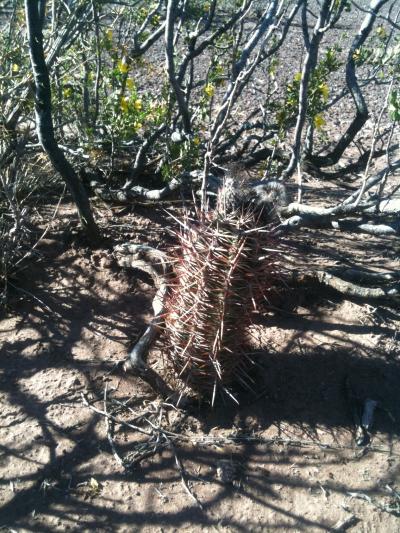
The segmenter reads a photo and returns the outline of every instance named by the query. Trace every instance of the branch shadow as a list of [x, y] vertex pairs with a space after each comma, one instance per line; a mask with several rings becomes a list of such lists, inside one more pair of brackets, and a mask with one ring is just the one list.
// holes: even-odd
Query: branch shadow
[[[398, 461], [400, 363], [396, 350], [390, 351], [385, 340], [394, 335], [393, 322], [399, 319], [394, 309], [379, 322], [362, 323], [336, 315], [326, 318], [327, 303], [322, 311], [312, 296], [305, 314], [260, 317], [253, 334], [259, 336], [258, 347], [248, 346], [255, 362], [251, 371], [254, 392], [237, 390], [241, 405], [220, 402], [213, 411], [203, 405], [187, 413], [183, 429], [194, 440], [176, 445], [192, 488], [204, 507], [199, 510], [184, 492], [173, 454], [167, 449], [145, 461], [130, 475], [115, 464], [101, 417], [83, 408], [80, 392], [99, 399], [106, 381], [118, 399], [155, 399], [146, 386], [134, 377], [110, 372], [113, 363], [123, 358], [130, 343], [141, 333], [151, 312], [153, 289], [146, 278], [118, 270], [114, 264], [102, 269], [88, 248], [70, 254], [60, 249], [55, 267], [50, 261], [32, 267], [20, 286], [31, 293], [34, 278], [36, 301], [27, 297], [18, 303], [18, 315], [1, 323], [0, 398], [4, 409], [0, 417], [0, 470], [0, 526], [40, 531], [71, 530], [106, 531], [189, 527], [193, 529], [226, 527], [235, 532], [279, 529], [332, 531], [333, 521], [322, 512], [303, 511], [297, 500], [320, 502], [322, 487], [336, 507], [353, 490], [375, 497], [386, 484], [395, 483], [399, 476]], [[359, 408], [367, 398], [378, 401], [370, 446], [360, 449], [355, 444], [354, 406]], [[351, 477], [355, 465], [388, 460], [380, 478], [367, 483]], [[216, 476], [216, 464], [226, 458], [239, 465], [239, 474], [233, 484], [222, 483]], [[129, 453], [137, 435], [131, 435], [125, 440], [118, 434], [118, 447], [121, 457]], [[101, 486], [98, 492], [89, 490], [91, 477]], [[333, 478], [319, 478], [315, 471], [332, 472]], [[207, 435], [212, 443], [204, 444], [196, 437]], [[368, 344], [361, 341], [367, 336], [377, 341]]]

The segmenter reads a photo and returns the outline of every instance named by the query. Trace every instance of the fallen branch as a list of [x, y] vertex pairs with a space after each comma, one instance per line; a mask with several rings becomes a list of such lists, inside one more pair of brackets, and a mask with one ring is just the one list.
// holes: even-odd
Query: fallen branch
[[174, 397], [175, 393], [158, 373], [148, 366], [146, 362], [147, 355], [150, 348], [159, 334], [164, 312], [164, 303], [168, 288], [167, 281], [170, 271], [166, 255], [161, 251], [145, 245], [126, 243], [125, 244], [114, 247], [114, 253], [120, 266], [140, 269], [151, 276], [157, 289], [157, 291], [152, 303], [154, 315], [150, 323], [129, 354], [128, 359], [124, 366], [125, 370], [132, 370], [155, 391], [165, 399]]
[[[107, 403], [117, 403], [119, 409], [125, 409], [135, 416], [134, 420], [148, 426], [146, 428], [140, 427], [140, 432], [150, 437], [148, 441], [138, 443], [134, 461], [123, 458], [124, 465], [138, 463], [145, 457], [152, 455], [164, 447], [182, 443], [191, 444], [196, 446], [222, 446], [227, 445], [260, 444], [270, 446], [280, 446], [300, 448], [316, 448], [323, 450], [341, 451], [346, 450], [355, 450], [355, 446], [347, 445], [340, 445], [321, 442], [314, 440], [306, 440], [278, 437], [267, 438], [257, 435], [236, 435], [222, 436], [205, 434], [196, 436], [175, 432], [173, 427], [169, 428], [160, 427], [165, 408], [180, 412], [173, 405], [163, 402], [154, 402], [150, 404], [146, 404], [144, 412], [134, 413], [132, 408], [113, 399], [107, 399]], [[101, 410], [90, 404], [85, 395], [81, 394], [84, 405], [100, 415], [108, 418], [114, 423], [137, 431], [139, 427], [107, 413], [107, 409]], [[368, 445], [368, 453], [383, 453], [396, 457], [400, 455], [389, 448], [378, 445]], [[155, 419], [153, 423], [150, 418]]]
[[[400, 158], [397, 161], [386, 167], [375, 175], [369, 178], [353, 193], [342, 202], [330, 207], [312, 206], [294, 202], [281, 209], [281, 215], [289, 218], [283, 224], [290, 227], [299, 227], [303, 226], [310, 227], [330, 227], [333, 220], [337, 220], [344, 217], [353, 217], [357, 215], [362, 215], [374, 213], [383, 213], [387, 216], [392, 215], [397, 215], [400, 211], [400, 201], [389, 197], [382, 201], [371, 199], [361, 204], [359, 200], [362, 194], [364, 195], [373, 187], [384, 181], [388, 176], [394, 174], [400, 167]], [[393, 228], [398, 232], [398, 226], [394, 224]], [[390, 226], [390, 224], [384, 224]]]
[[135, 186], [130, 188], [112, 189], [108, 188], [106, 184], [103, 184], [97, 181], [91, 181], [90, 185], [96, 195], [104, 201], [120, 203], [132, 203], [138, 200], [157, 201], [165, 198], [181, 187], [183, 181], [176, 179], [172, 179], [166, 186], [161, 189], [152, 190], [141, 186]]
[[331, 273], [326, 271], [316, 271], [302, 272], [294, 271], [292, 274], [292, 281], [301, 284], [320, 284], [330, 288], [347, 297], [351, 297], [366, 300], [398, 301], [400, 296], [398, 283], [389, 287], [382, 287], [374, 288], [357, 285], [349, 281], [346, 281]]
[[151, 432], [140, 427], [129, 423], [122, 420], [118, 419], [114, 416], [93, 406], [88, 400], [84, 393], [81, 393], [82, 403], [91, 410], [96, 413], [107, 418], [115, 423], [117, 423], [127, 427], [135, 431], [137, 431], [146, 435], [151, 435]]
[[176, 465], [178, 470], [181, 477], [181, 482], [184, 489], [196, 505], [202, 510], [204, 510], [203, 506], [195, 495], [191, 490], [187, 482], [186, 478], [186, 474], [183, 465], [178, 456], [174, 445], [170, 439], [168, 439], [170, 447], [174, 455]]
[[308, 214], [291, 216], [282, 223], [281, 228], [288, 230], [298, 230], [304, 228], [332, 229], [352, 233], [363, 233], [376, 236], [391, 237], [400, 236], [400, 224], [398, 221], [390, 222], [386, 221], [381, 223], [365, 222], [357, 220], [340, 219], [336, 219], [334, 215], [326, 214], [323, 211], [311, 210]]
[[348, 281], [359, 283], [372, 284], [386, 284], [391, 283], [395, 281], [400, 281], [400, 274], [397, 272], [372, 272], [353, 268], [335, 267], [331, 269], [330, 268], [329, 273], [336, 275]]
[[[175, 435], [162, 427], [162, 422], [164, 413], [163, 406], [171, 407], [170, 405], [161, 403], [155, 407], [151, 413], [147, 410], [136, 418], [147, 424], [148, 429], [143, 429], [128, 423], [123, 420], [118, 420], [112, 415], [107, 412], [108, 395], [106, 385], [103, 398], [104, 410], [102, 411], [89, 404], [85, 396], [81, 394], [84, 404], [95, 412], [104, 416], [106, 423], [107, 437], [114, 457], [119, 465], [130, 472], [136, 464], [160, 451], [167, 446], [171, 449], [175, 459], [175, 463], [181, 478], [182, 486], [193, 501], [203, 511], [203, 506], [189, 487], [186, 477], [186, 473], [182, 463], [178, 456], [176, 448], [171, 439]], [[138, 442], [133, 451], [123, 458], [117, 452], [113, 438], [111, 423], [118, 423], [139, 431], [149, 436], [148, 440], [144, 442]], [[133, 410], [125, 406], [126, 409]], [[151, 421], [151, 417], [156, 420]]]
[[364, 493], [360, 492], [348, 492], [347, 494], [352, 498], [363, 500], [367, 502], [376, 508], [380, 510], [388, 513], [398, 517], [400, 516], [400, 495], [395, 491], [391, 487], [387, 486], [390, 493], [396, 495], [392, 504], [383, 504], [373, 499], [368, 495]]
[[110, 418], [109, 418], [107, 410], [107, 402], [108, 400], [107, 395], [108, 389], [106, 384], [104, 392], [104, 399], [103, 404], [104, 406], [105, 420], [107, 436], [113, 455], [116, 461], [121, 467], [125, 468], [125, 464], [123, 460], [118, 453], [113, 439], [113, 427], [114, 423], [111, 424]]
[[[368, 179], [353, 193], [342, 202], [330, 207], [312, 206], [294, 202], [281, 209], [281, 215], [288, 218], [282, 223], [282, 228], [291, 229], [298, 229], [302, 227], [321, 228], [332, 228], [337, 230], [383, 236], [400, 236], [400, 224], [398, 220], [391, 222], [390, 218], [399, 214], [400, 210], [400, 200], [389, 197], [384, 200], [370, 199], [362, 203], [358, 200], [369, 191], [372, 187], [377, 186], [385, 180], [387, 176], [396, 172], [400, 166], [400, 160], [397, 161]], [[374, 222], [362, 220], [350, 220], [358, 216], [374, 218]]]
[[293, 202], [282, 210], [282, 214], [285, 216], [291, 216], [298, 215], [306, 219], [313, 220], [317, 223], [326, 219], [328, 220], [341, 217], [340, 216], [362, 214], [367, 209], [375, 207], [375, 202], [370, 202], [356, 205], [353, 203], [349, 204], [344, 202], [335, 206], [329, 207], [314, 206]]
[[114, 248], [114, 254], [119, 265], [123, 267], [137, 268], [149, 274], [152, 278], [157, 289], [157, 291], [152, 303], [154, 314], [152, 321], [129, 354], [129, 361], [131, 366], [135, 368], [146, 368], [145, 358], [150, 347], [159, 333], [159, 329], [164, 311], [164, 301], [168, 290], [167, 281], [167, 276], [169, 272], [166, 255], [161, 251], [145, 245], [137, 244], [125, 243]]

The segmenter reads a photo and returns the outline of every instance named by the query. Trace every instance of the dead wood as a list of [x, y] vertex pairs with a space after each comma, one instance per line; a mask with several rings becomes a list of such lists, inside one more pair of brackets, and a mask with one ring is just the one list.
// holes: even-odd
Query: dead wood
[[151, 276], [157, 289], [157, 291], [152, 303], [154, 314], [152, 321], [129, 354], [129, 363], [132, 368], [139, 369], [143, 369], [146, 376], [151, 376], [145, 362], [148, 350], [158, 335], [164, 309], [164, 301], [168, 290], [167, 281], [167, 277], [169, 269], [166, 255], [161, 251], [145, 245], [127, 243], [115, 247], [114, 251], [118, 264], [123, 267], [137, 268], [146, 272]]
[[400, 281], [400, 274], [397, 272], [374, 272], [360, 269], [343, 267], [335, 267], [331, 269], [330, 268], [329, 273], [337, 276], [347, 281], [364, 284], [387, 284], [392, 283], [396, 281]]
[[283, 222], [282, 227], [288, 230], [298, 230], [302, 228], [332, 229], [345, 232], [354, 233], [363, 233], [371, 235], [387, 237], [400, 236], [400, 225], [398, 221], [391, 222], [386, 220], [379, 221], [368, 221], [345, 219], [336, 219], [334, 216], [326, 215], [322, 212], [318, 212], [316, 208], [314, 211], [303, 215], [295, 215], [287, 219]]
[[139, 185], [129, 188], [111, 189], [105, 184], [101, 183], [98, 181], [92, 181], [90, 185], [96, 196], [107, 202], [115, 202], [121, 204], [130, 204], [136, 201], [158, 201], [167, 197], [179, 188], [182, 184], [181, 180], [177, 179], [173, 179], [164, 187], [160, 189], [148, 189]]
[[303, 272], [294, 271], [291, 275], [292, 281], [301, 285], [305, 284], [310, 285], [322, 285], [335, 291], [346, 297], [356, 298], [364, 300], [393, 301], [399, 301], [399, 283], [388, 286], [380, 287], [365, 287], [345, 280], [329, 272], [320, 270], [315, 271]]
[[138, 376], [150, 386], [156, 393], [161, 395], [164, 399], [176, 397], [176, 394], [166, 382], [155, 370], [148, 366], [146, 361], [149, 350], [153, 344], [160, 332], [160, 327], [163, 321], [164, 303], [168, 288], [167, 281], [170, 273], [170, 269], [166, 255], [161, 251], [145, 245], [126, 243], [125, 244], [116, 246], [114, 250], [114, 254], [119, 265], [123, 267], [136, 268], [146, 272], [151, 276], [157, 289], [156, 294], [153, 299], [152, 304], [154, 315], [150, 323], [130, 352], [124, 366], [125, 371], [131, 371]]

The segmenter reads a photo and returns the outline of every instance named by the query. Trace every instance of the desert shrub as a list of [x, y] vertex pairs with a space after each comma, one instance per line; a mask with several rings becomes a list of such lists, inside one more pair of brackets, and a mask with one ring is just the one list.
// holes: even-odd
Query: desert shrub
[[[298, 203], [302, 203], [302, 171], [317, 176], [349, 176], [357, 170], [359, 194], [355, 202], [355, 215], [375, 205], [378, 215], [380, 202], [396, 193], [385, 178], [396, 169], [393, 156], [400, 113], [400, 47], [396, 1], [372, 1], [367, 9], [346, 0], [324, 0], [311, 6], [303, 0], [269, 1], [237, 0], [178, 0], [138, 1], [132, 4], [100, 1], [56, 2], [49, 4], [40, 23], [43, 34], [43, 48], [50, 79], [52, 117], [55, 140], [76, 170], [83, 169], [105, 181], [105, 187], [131, 192], [130, 198], [146, 198], [148, 185], [173, 183], [191, 176], [203, 177], [202, 196], [206, 200], [209, 176], [222, 176], [231, 164], [240, 161], [264, 180], [273, 176], [288, 184], [295, 179]], [[20, 188], [31, 175], [41, 175], [30, 163], [38, 148], [36, 102], [32, 97], [32, 77], [23, 0], [9, 0], [7, 17], [0, 15], [0, 70], [1, 130], [7, 139], [0, 153], [2, 178], [3, 218], [11, 224], [8, 167], [12, 160], [5, 151], [9, 145], [13, 152], [24, 138], [24, 171], [18, 179]], [[387, 175], [371, 186], [371, 160], [386, 154]], [[350, 150], [360, 152], [356, 163], [348, 164]], [[287, 212], [297, 216], [301, 209], [297, 206]], [[106, 197], [125, 198], [124, 192]], [[310, 223], [306, 216], [300, 223]]]
[[21, 171], [19, 167], [18, 161], [14, 160], [8, 167], [6, 171], [0, 173], [0, 240], [1, 244], [0, 253], [0, 279], [1, 303], [4, 303], [6, 298], [7, 280], [13, 274], [19, 263], [27, 252], [30, 241], [29, 223], [28, 222], [26, 200], [22, 195], [25, 186]]

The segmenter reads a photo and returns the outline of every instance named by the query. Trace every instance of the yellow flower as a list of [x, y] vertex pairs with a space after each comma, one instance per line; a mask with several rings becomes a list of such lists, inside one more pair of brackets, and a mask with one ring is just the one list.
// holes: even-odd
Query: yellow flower
[[356, 61], [360, 60], [361, 56], [361, 51], [359, 48], [355, 50], [352, 57], [353, 57], [353, 60]]
[[209, 83], [205, 86], [204, 90], [205, 94], [210, 98], [214, 95], [215, 91], [215, 87], [211, 84]]
[[71, 87], [65, 87], [63, 90], [63, 94], [64, 98], [68, 99], [69, 98], [72, 96], [73, 91]]
[[136, 99], [138, 100], [135, 100], [134, 105], [135, 110], [139, 111], [142, 110], [142, 101], [140, 99]]
[[294, 81], [299, 82], [300, 82], [302, 77], [302, 73], [301, 72], [297, 72], [294, 76]]
[[316, 114], [313, 120], [315, 128], [318, 130], [322, 129], [322, 127], [327, 123], [321, 114]]
[[18, 22], [23, 23], [25, 20], [25, 13], [24, 8], [20, 8], [22, 9], [18, 9], [16, 12]]
[[160, 21], [160, 15], [157, 14], [153, 16], [151, 20], [151, 24], [154, 26], [158, 26]]
[[119, 70], [121, 74], [126, 74], [129, 70], [129, 65], [128, 65], [126, 57], [124, 56], [118, 63], [118, 70]]
[[383, 26], [379, 26], [376, 30], [376, 33], [380, 39], [384, 39], [388, 36], [387, 35], [385, 28]]
[[274, 79], [275, 79], [275, 77], [277, 69], [276, 63], [271, 63], [269, 67], [268, 72], [271, 78]]
[[193, 143], [196, 147], [197, 146], [200, 144], [200, 138], [197, 136], [193, 138]]
[[120, 107], [121, 111], [125, 113], [127, 112], [129, 108], [129, 104], [128, 99], [127, 97], [123, 96], [120, 101]]
[[14, 73], [18, 73], [20, 70], [20, 66], [18, 64], [14, 63], [13, 65], [12, 63], [12, 72]]
[[135, 85], [135, 83], [133, 79], [132, 78], [128, 78], [126, 81], [126, 86], [128, 90], [130, 90], [134, 89]]
[[322, 83], [319, 85], [319, 89], [322, 95], [325, 102], [328, 100], [329, 94], [329, 88], [327, 84], [326, 83]]
[[137, 121], [135, 121], [133, 125], [135, 131], [140, 130], [143, 126], [143, 124], [141, 122]]
[[113, 30], [111, 29], [107, 29], [109, 30], [106, 30], [105, 34], [108, 41], [111, 41], [113, 36]]

